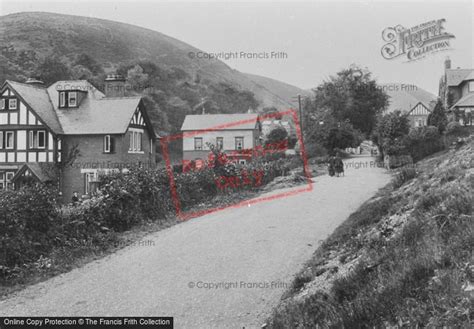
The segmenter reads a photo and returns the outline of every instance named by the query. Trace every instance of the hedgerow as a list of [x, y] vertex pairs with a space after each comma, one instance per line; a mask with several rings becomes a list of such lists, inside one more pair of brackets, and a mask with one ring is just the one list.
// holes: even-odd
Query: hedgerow
[[[136, 167], [126, 172], [115, 172], [100, 177], [100, 188], [95, 196], [75, 206], [57, 204], [58, 191], [51, 187], [41, 185], [24, 187], [18, 190], [0, 192], [0, 236], [1, 240], [0, 263], [0, 278], [6, 284], [23, 276], [25, 269], [35, 270], [50, 266], [52, 255], [69, 252], [69, 257], [80, 257], [80, 251], [88, 252], [92, 251], [105, 250], [116, 241], [117, 233], [126, 231], [142, 223], [160, 221], [164, 222], [173, 216], [175, 204], [171, 193], [170, 178], [166, 169], [153, 169]], [[244, 166], [228, 163], [218, 168], [209, 168], [183, 173], [173, 172], [174, 184], [181, 208], [185, 209], [212, 199], [219, 194], [232, 193], [244, 189], [250, 190], [257, 189], [273, 180], [277, 176], [285, 175], [289, 170], [301, 165], [301, 161], [293, 158], [270, 161], [256, 161]], [[234, 182], [246, 180], [247, 184], [218, 185], [227, 180]]]

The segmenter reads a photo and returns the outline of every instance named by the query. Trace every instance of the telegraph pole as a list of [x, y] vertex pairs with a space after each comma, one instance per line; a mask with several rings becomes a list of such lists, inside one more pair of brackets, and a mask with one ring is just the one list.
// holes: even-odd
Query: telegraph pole
[[299, 111], [299, 122], [300, 126], [301, 134], [302, 141], [300, 142], [304, 143], [303, 137], [304, 139], [303, 126], [303, 121], [302, 104], [302, 98], [300, 94], [298, 94], [296, 98], [297, 98]]

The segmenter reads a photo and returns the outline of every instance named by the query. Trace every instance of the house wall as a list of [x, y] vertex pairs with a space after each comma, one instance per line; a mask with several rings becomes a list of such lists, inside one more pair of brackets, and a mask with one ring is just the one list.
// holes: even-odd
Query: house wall
[[67, 167], [62, 170], [61, 189], [63, 194], [63, 201], [67, 202], [71, 199], [73, 191], [77, 191], [81, 195], [85, 193], [85, 177], [86, 173], [93, 173], [98, 174], [112, 170], [129, 168], [135, 165], [149, 166], [154, 167], [155, 163], [155, 141], [150, 149], [150, 135], [145, 129], [142, 140], [142, 152], [138, 153], [129, 153], [129, 145], [130, 131], [122, 135], [111, 135], [114, 141], [115, 149], [113, 153], [104, 153], [104, 135], [87, 135], [65, 136], [63, 143], [63, 161], [67, 161], [67, 155], [76, 145], [79, 152], [70, 166]]
[[[4, 99], [16, 99], [17, 103], [16, 109], [11, 110], [7, 107], [3, 109], [0, 108], [0, 134], [5, 138], [7, 132], [13, 132], [13, 148], [8, 148], [0, 143], [0, 190], [10, 184], [7, 178], [12, 176], [23, 164], [28, 162], [55, 163], [57, 160], [57, 147], [58, 149], [57, 137], [42, 123], [40, 119], [29, 106], [22, 101], [19, 96], [14, 94], [15, 93], [6, 86], [1, 92], [0, 97]], [[29, 133], [38, 131], [44, 131], [45, 135], [45, 148], [33, 148], [30, 144]]]
[[421, 103], [419, 103], [410, 111], [408, 117], [410, 122], [410, 126], [413, 127], [425, 126], [427, 125], [428, 117], [430, 113], [428, 109]]

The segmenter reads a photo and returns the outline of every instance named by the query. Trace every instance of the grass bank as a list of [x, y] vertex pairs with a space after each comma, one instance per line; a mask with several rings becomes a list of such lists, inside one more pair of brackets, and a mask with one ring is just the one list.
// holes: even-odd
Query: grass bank
[[470, 138], [456, 149], [441, 152], [416, 164], [415, 168], [402, 169], [395, 174], [392, 182], [350, 216], [319, 248], [297, 276], [268, 321], [268, 328], [378, 328], [395, 327], [400, 328], [433, 327], [466, 328], [471, 327], [474, 316], [473, 310], [474, 272], [472, 252], [474, 248], [474, 224], [472, 213], [474, 178], [473, 162], [474, 140]]

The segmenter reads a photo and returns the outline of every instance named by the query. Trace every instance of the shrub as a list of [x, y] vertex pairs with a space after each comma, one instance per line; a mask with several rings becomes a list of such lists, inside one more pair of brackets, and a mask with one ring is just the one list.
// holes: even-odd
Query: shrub
[[2, 239], [2, 253], [0, 253], [0, 269], [3, 265], [8, 268], [30, 262], [37, 259], [41, 254], [49, 252], [52, 246], [56, 231], [54, 226], [57, 213], [55, 199], [57, 195], [57, 191], [47, 186], [29, 186], [17, 191], [4, 191], [0, 193], [0, 235]]
[[442, 140], [437, 127], [431, 126], [421, 127], [411, 129], [408, 136], [408, 149], [410, 154], [415, 162], [427, 156], [439, 151], [443, 149], [444, 147]]

